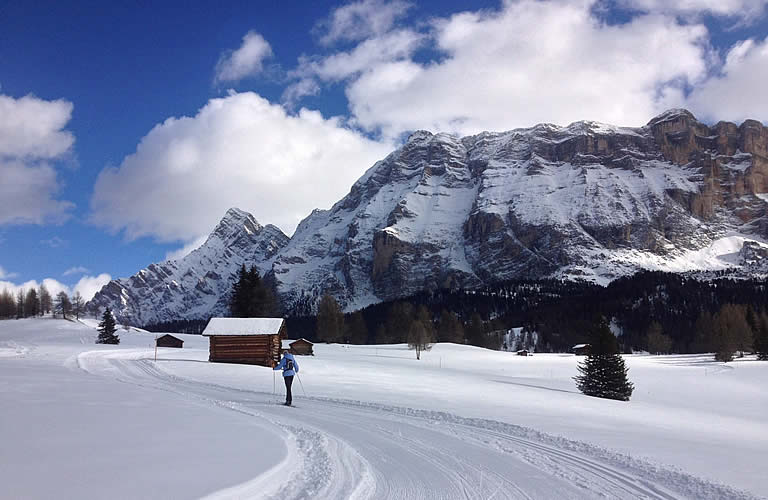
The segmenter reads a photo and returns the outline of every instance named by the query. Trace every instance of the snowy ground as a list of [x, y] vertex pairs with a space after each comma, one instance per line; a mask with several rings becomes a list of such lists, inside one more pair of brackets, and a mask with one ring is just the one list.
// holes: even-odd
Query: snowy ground
[[538, 355], [528, 358], [462, 346], [438, 345], [419, 361], [403, 346], [315, 346], [316, 357], [300, 357], [302, 384], [294, 382], [294, 408], [281, 407], [282, 385], [268, 368], [207, 363], [207, 339], [184, 335], [185, 349], [160, 349], [155, 363], [152, 334], [120, 330], [121, 346], [95, 346], [96, 333], [90, 326], [57, 319], [0, 321], [0, 497], [7, 498], [421, 498], [743, 498], [768, 495], [768, 478], [764, 473], [768, 431], [765, 413], [768, 408], [768, 364], [749, 359], [723, 365], [701, 356], [628, 356], [635, 394], [629, 403], [589, 398], [576, 392], [573, 381], [577, 359], [569, 355]]

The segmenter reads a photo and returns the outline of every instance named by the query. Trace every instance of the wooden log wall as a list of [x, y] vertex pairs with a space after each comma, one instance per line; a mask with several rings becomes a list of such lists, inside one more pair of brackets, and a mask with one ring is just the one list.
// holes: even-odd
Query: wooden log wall
[[280, 346], [280, 339], [278, 335], [254, 335], [250, 336], [210, 336], [210, 347], [209, 362], [223, 362], [247, 364], [255, 364], [265, 366], [271, 366], [272, 362], [279, 360]]

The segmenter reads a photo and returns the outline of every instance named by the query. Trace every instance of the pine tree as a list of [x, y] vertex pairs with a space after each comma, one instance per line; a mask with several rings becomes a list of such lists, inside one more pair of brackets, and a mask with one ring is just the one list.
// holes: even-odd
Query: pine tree
[[24, 317], [24, 303], [25, 293], [23, 289], [19, 289], [17, 293], [16, 300], [16, 319], [20, 319]]
[[67, 319], [67, 315], [71, 313], [72, 306], [68, 296], [63, 290], [56, 295], [56, 298], [54, 304], [54, 311], [61, 314], [64, 319]]
[[345, 334], [347, 342], [358, 345], [367, 343], [369, 334], [363, 315], [361, 311], [357, 311], [350, 315], [348, 320], [345, 323]]
[[16, 307], [14, 298], [12, 293], [5, 287], [0, 295], [0, 318], [11, 318], [14, 316]]
[[574, 378], [580, 391], [585, 394], [591, 396], [624, 401], [629, 401], [634, 388], [627, 376], [628, 370], [622, 357], [618, 351], [618, 344], [604, 317], [596, 325], [590, 335], [591, 353], [577, 366], [580, 375]]
[[759, 360], [768, 360], [768, 314], [764, 312], [756, 319], [756, 328], [754, 338], [754, 349]]
[[40, 306], [36, 289], [32, 288], [27, 291], [24, 302], [24, 317], [30, 317], [37, 316], [39, 313]]
[[442, 310], [437, 329], [437, 337], [439, 342], [449, 342], [459, 344], [464, 344], [464, 331], [463, 326], [455, 313], [451, 311]]
[[230, 298], [230, 312], [233, 317], [271, 317], [277, 315], [277, 308], [274, 296], [267, 284], [263, 282], [257, 269], [254, 265], [248, 271], [243, 264], [238, 272], [238, 277], [234, 285]]
[[713, 346], [715, 353], [715, 358], [717, 361], [728, 362], [732, 361], [735, 353], [738, 349], [744, 350], [747, 346], [752, 344], [752, 333], [746, 320], [746, 311], [744, 307], [739, 306], [732, 304], [726, 304], [721, 307], [719, 312], [714, 316], [712, 328], [713, 338]]
[[98, 327], [99, 334], [96, 343], [101, 344], [119, 344], [120, 340], [116, 333], [116, 323], [111, 311], [108, 307], [103, 313], [102, 320], [99, 324]]
[[331, 295], [326, 294], [322, 296], [318, 305], [317, 324], [317, 329], [316, 340], [323, 341], [330, 343], [339, 342], [343, 340], [344, 328], [344, 317], [339, 305]]

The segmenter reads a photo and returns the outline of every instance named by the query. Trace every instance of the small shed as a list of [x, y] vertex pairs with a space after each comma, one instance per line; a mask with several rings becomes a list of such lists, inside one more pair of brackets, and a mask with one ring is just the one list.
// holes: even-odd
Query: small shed
[[577, 344], [572, 347], [572, 352], [576, 355], [589, 355], [591, 351], [591, 345], [589, 344]]
[[515, 353], [519, 356], [529, 356], [529, 351], [524, 349], [520, 349], [522, 350], [519, 350]]
[[164, 334], [156, 339], [156, 346], [159, 347], [182, 348], [184, 341], [172, 335], [168, 334]]
[[284, 318], [211, 318], [202, 335], [209, 337], [209, 362], [252, 364], [271, 367], [273, 361], [279, 361], [281, 346], [281, 340], [286, 334]]
[[313, 343], [303, 338], [301, 338], [289, 344], [290, 352], [295, 355], [314, 355], [313, 350]]

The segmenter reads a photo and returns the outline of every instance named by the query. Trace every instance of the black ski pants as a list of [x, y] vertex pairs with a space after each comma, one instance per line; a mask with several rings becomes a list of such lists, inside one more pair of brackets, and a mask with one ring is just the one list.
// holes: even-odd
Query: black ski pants
[[284, 376], [284, 378], [286, 389], [286, 401], [287, 405], [292, 403], [292, 394], [291, 389], [294, 376], [292, 375], [290, 376]]

